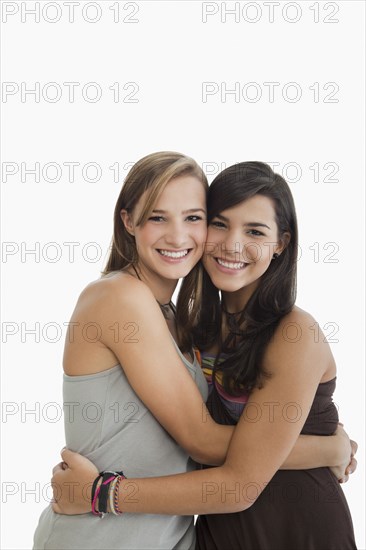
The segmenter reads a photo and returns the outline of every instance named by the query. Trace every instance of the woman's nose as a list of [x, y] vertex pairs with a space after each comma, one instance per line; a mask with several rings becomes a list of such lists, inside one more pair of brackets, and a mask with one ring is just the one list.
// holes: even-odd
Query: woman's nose
[[181, 223], [175, 223], [170, 225], [165, 236], [165, 240], [168, 244], [177, 248], [181, 247], [187, 243], [187, 232], [185, 228]]
[[231, 232], [226, 235], [226, 238], [222, 241], [220, 246], [223, 257], [227, 256], [229, 260], [230, 257], [239, 261], [241, 258], [244, 248], [244, 243], [242, 242], [242, 238], [237, 232]]

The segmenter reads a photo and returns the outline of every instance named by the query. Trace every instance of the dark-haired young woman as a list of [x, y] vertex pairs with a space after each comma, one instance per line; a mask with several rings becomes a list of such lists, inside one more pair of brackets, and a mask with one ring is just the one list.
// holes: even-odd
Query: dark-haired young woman
[[[208, 235], [203, 261], [207, 274], [203, 283], [202, 306], [193, 321], [196, 344], [201, 348], [205, 373], [211, 386], [208, 407], [214, 419], [223, 424], [236, 425], [224, 465], [173, 476], [122, 480], [115, 495], [119, 509], [124, 512], [166, 514], [203, 514], [197, 521], [197, 548], [228, 550], [350, 550], [356, 549], [350, 513], [340, 485], [328, 468], [293, 471], [278, 471], [300, 434], [333, 435], [339, 418], [331, 397], [335, 387], [336, 367], [328, 345], [325, 341], [314, 342], [312, 327], [315, 321], [309, 314], [295, 306], [297, 247], [297, 221], [292, 196], [286, 182], [262, 162], [240, 163], [223, 171], [210, 186], [208, 201]], [[79, 487], [92, 483], [98, 473], [95, 466], [77, 453], [66, 450], [62, 453], [63, 466], [56, 467], [53, 481], [59, 489], [65, 482], [78, 482]], [[69, 504], [62, 494], [54, 505], [55, 512], [73, 514], [90, 511], [90, 503], [86, 502], [81, 490], [76, 490], [74, 502]], [[134, 499], [128, 497], [134, 487]]]
[[342, 489], [328, 468], [305, 470], [279, 470], [271, 477], [276, 459], [296, 433], [330, 436], [334, 431], [338, 421], [337, 410], [332, 400], [336, 379], [336, 367], [328, 345], [323, 338], [315, 343], [311, 331], [315, 321], [309, 314], [295, 306], [298, 239], [295, 209], [289, 186], [264, 163], [248, 162], [229, 167], [215, 179], [209, 190], [207, 251], [202, 260], [206, 270], [200, 324], [195, 336], [196, 342], [201, 351], [203, 365], [210, 389], [207, 405], [212, 416], [218, 423], [242, 426], [242, 436], [236, 429], [227, 458], [231, 468], [244, 474], [245, 482], [240, 483], [241, 499], [252, 503], [245, 511], [231, 514], [212, 514], [199, 517], [196, 525], [197, 549], [293, 550], [343, 550], [356, 548], [350, 514]]

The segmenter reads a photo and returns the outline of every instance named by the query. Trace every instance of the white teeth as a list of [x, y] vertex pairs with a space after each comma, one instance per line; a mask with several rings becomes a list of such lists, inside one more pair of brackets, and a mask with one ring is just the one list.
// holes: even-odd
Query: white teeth
[[175, 252], [166, 250], [159, 250], [159, 253], [165, 256], [176, 259], [181, 258], [187, 255], [188, 254], [188, 250], [179, 251]]
[[232, 269], [242, 269], [245, 265], [245, 263], [243, 262], [235, 262], [237, 263], [232, 262], [228, 262], [221, 259], [217, 258], [217, 262], [224, 267]]

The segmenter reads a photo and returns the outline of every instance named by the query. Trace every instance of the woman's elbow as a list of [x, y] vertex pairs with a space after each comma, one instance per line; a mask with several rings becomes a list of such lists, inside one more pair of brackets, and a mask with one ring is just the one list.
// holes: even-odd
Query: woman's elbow
[[[251, 507], [254, 502], [249, 501], [247, 498], [241, 498], [237, 499], [231, 494], [226, 496], [221, 495], [219, 499], [216, 498], [216, 503], [210, 502], [211, 499], [207, 499], [207, 503], [206, 507], [205, 514], [224, 514], [239, 513], [247, 510]], [[210, 496], [213, 497], [214, 496], [211, 492]], [[203, 502], [205, 502], [204, 495], [203, 496]]]
[[228, 470], [225, 466], [212, 469], [213, 476], [211, 480], [203, 483], [202, 488], [202, 500], [209, 506], [211, 502], [212, 509], [205, 513], [238, 513], [247, 510], [252, 506], [259, 496], [261, 492], [257, 483], [243, 481], [243, 472], [237, 473]]
[[232, 503], [224, 507], [219, 513], [239, 513], [248, 510], [254, 503], [255, 502], [250, 502], [245, 499], [243, 499], [237, 503]]
[[203, 464], [207, 464], [206, 460], [207, 454], [203, 447], [202, 442], [198, 436], [196, 437], [194, 433], [190, 432], [184, 433], [183, 429], [179, 435], [179, 440], [177, 437], [176, 441], [181, 448], [194, 460], [199, 463]]
[[213, 466], [222, 466], [225, 460], [225, 456], [219, 453], [218, 449], [216, 447], [208, 445], [203, 446], [201, 442], [197, 442], [197, 445], [193, 445], [191, 441], [189, 453], [192, 459], [201, 464]]
[[201, 464], [214, 465], [220, 465], [224, 462], [218, 457], [217, 448], [203, 436], [206, 434], [198, 433], [194, 433], [193, 430], [184, 435], [181, 432], [179, 444], [189, 455], [192, 459]]
[[220, 465], [211, 454], [207, 452], [207, 449], [202, 449], [202, 447], [193, 445], [190, 441], [189, 448], [185, 447], [185, 449], [193, 460], [198, 463], [212, 466], [216, 466]]

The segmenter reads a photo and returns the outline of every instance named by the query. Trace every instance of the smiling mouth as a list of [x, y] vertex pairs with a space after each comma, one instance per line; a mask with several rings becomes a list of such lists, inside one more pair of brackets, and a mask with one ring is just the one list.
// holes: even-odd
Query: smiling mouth
[[175, 259], [179, 259], [183, 258], [188, 255], [191, 249], [187, 249], [179, 251], [166, 250], [162, 249], [157, 249], [160, 255], [164, 256], [165, 257]]
[[215, 260], [219, 265], [228, 269], [236, 270], [240, 270], [245, 268], [248, 264], [244, 262], [230, 262], [219, 258], [215, 258]]

